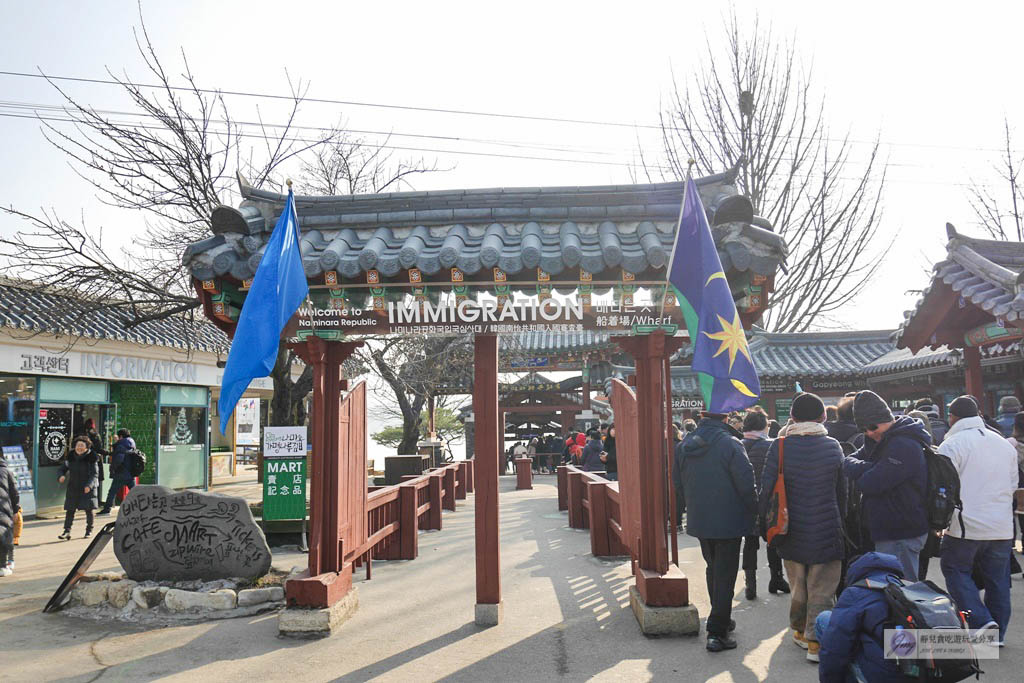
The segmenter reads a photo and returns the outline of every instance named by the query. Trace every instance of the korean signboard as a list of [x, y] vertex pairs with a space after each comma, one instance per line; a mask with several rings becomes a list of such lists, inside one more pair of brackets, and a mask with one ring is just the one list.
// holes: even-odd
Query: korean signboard
[[306, 511], [306, 429], [303, 425], [295, 427], [264, 427], [264, 476], [263, 499], [263, 519], [268, 521], [305, 519]]

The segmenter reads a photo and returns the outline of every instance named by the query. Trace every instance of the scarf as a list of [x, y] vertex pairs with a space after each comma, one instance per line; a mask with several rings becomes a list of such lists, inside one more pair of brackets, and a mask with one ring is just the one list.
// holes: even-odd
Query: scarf
[[823, 424], [816, 422], [796, 422], [785, 426], [780, 430], [779, 437], [796, 436], [827, 436], [828, 432]]
[[762, 431], [751, 431], [742, 433], [745, 439], [767, 439], [767, 429]]

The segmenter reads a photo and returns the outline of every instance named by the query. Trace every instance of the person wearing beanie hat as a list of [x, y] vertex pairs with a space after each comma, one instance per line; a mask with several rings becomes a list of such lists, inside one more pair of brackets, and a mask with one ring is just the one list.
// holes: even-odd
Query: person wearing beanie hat
[[876, 551], [894, 555], [900, 560], [906, 580], [913, 582], [918, 580], [919, 555], [926, 542], [929, 529], [926, 511], [927, 470], [923, 449], [931, 445], [931, 436], [921, 421], [909, 416], [894, 417], [885, 401], [872, 391], [859, 391], [854, 400], [854, 420], [865, 435], [864, 446], [844, 459], [843, 472], [856, 484], [862, 494], [862, 507], [870, 537]]
[[789, 517], [788, 532], [772, 545], [783, 559], [791, 590], [790, 621], [794, 643], [807, 651], [807, 660], [818, 663], [819, 647], [814, 627], [818, 615], [832, 606], [840, 578], [844, 548], [837, 489], [844, 454], [838, 442], [827, 435], [825, 406], [819, 397], [810, 393], [800, 393], [793, 400], [791, 411], [792, 422], [780, 432], [780, 438], [771, 444], [766, 455], [760, 490], [759, 509], [762, 519], [768, 519], [769, 505], [778, 476], [781, 459]]
[[[938, 452], [951, 460], [959, 475], [962, 510], [954, 516], [941, 544], [940, 564], [948, 590], [960, 609], [966, 611], [969, 628], [980, 631], [998, 628], [1000, 646], [1004, 639], [1011, 613], [1010, 592], [1010, 570], [1014, 530], [1012, 511], [1013, 494], [1018, 484], [1017, 453], [1013, 446], [993, 430], [988, 429], [974, 399], [962, 395], [950, 404], [950, 430]], [[980, 598], [978, 587], [971, 578], [974, 570], [981, 574], [985, 591], [984, 601]]]
[[1013, 429], [1014, 419], [1017, 413], [1021, 412], [1021, 404], [1016, 396], [1010, 395], [1001, 398], [999, 404], [999, 412], [995, 420], [999, 427], [1004, 437], [1009, 438], [1013, 435]]

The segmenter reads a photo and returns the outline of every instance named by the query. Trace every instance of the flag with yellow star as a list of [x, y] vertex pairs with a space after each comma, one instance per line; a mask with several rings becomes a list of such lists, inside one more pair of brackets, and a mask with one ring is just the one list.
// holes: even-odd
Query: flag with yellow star
[[696, 185], [690, 178], [686, 186], [675, 244], [667, 269], [669, 283], [674, 287], [693, 346], [692, 368], [698, 373], [707, 412], [721, 413], [745, 409], [757, 403], [760, 393], [760, 385], [748, 347], [744, 329], [738, 314]]

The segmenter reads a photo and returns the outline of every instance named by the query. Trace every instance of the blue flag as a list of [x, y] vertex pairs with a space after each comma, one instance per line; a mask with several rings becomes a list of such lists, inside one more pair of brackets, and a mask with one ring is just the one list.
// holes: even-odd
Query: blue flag
[[224, 372], [218, 404], [222, 435], [236, 405], [253, 378], [269, 376], [277, 359], [281, 334], [288, 321], [308, 294], [308, 285], [302, 265], [299, 247], [299, 234], [293, 194], [290, 189], [286, 205], [275, 226], [241, 311]]
[[668, 267], [668, 280], [676, 291], [693, 346], [692, 368], [698, 373], [707, 411], [714, 413], [726, 413], [747, 408], [755, 404], [760, 396], [760, 385], [747, 344], [744, 328], [740, 320], [695, 183], [692, 179], [687, 181], [675, 243]]

